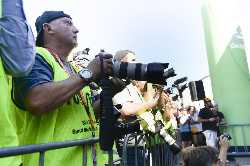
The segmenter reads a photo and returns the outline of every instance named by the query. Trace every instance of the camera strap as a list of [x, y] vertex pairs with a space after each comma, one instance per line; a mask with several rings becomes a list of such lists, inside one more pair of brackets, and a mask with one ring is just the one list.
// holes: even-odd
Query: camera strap
[[[92, 129], [91, 128], [92, 137], [95, 137], [95, 128], [94, 121], [91, 115], [89, 108], [89, 102], [87, 98], [86, 97], [86, 101], [84, 95], [81, 89], [78, 94], [78, 97], [79, 95], [81, 105], [85, 108], [86, 111], [90, 122], [89, 122]], [[55, 53], [52, 49], [48, 48], [47, 48], [48, 50], [53, 56], [59, 64], [63, 69], [69, 76], [73, 75], [76, 70], [74, 67], [75, 66], [71, 66], [71, 64], [69, 64], [70, 70], [72, 70], [72, 68], [70, 67], [73, 67], [74, 68], [74, 72], [72, 71], [73, 72], [68, 71], [64, 64], [63, 63], [58, 55], [58, 54]], [[93, 163], [93, 166], [96, 166], [97, 162], [96, 155], [96, 146], [94, 143], [91, 147]]]
[[[94, 129], [95, 128], [94, 126], [94, 122], [89, 109], [89, 102], [87, 98], [86, 101], [84, 95], [82, 91], [80, 91], [78, 95], [80, 98], [80, 102], [85, 109], [90, 120], [91, 127]], [[47, 48], [51, 53], [52, 54], [59, 64], [63, 69], [69, 76], [73, 75], [76, 71], [75, 67], [70, 64], [69, 65], [70, 68], [73, 67], [74, 73], [73, 71], [71, 72], [67, 70], [67, 69], [59, 57], [52, 49], [48, 48]], [[93, 132], [95, 131], [92, 131], [92, 135], [93, 137], [95, 136]], [[71, 68], [70, 70], [72, 70]]]
[[112, 150], [115, 138], [117, 133], [115, 132], [111, 132], [110, 134], [110, 131], [114, 131], [114, 125], [116, 121], [116, 117], [114, 113], [114, 109], [112, 99], [112, 91], [111, 93], [112, 84], [109, 78], [109, 75], [105, 72], [104, 68], [105, 54], [106, 53], [102, 52], [97, 55], [100, 59], [101, 77], [100, 81], [100, 85], [102, 89], [102, 91], [100, 95], [101, 116], [100, 117], [100, 128], [99, 141], [101, 149], [105, 151], [109, 151]]

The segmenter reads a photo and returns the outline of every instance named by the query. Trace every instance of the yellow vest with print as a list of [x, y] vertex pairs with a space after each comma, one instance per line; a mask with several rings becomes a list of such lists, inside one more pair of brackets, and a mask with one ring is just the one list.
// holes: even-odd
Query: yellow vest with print
[[[0, 148], [18, 146], [19, 144], [18, 137], [16, 131], [14, 119], [14, 114], [12, 114], [11, 100], [10, 93], [10, 89], [7, 75], [6, 75], [2, 64], [1, 57], [0, 60], [0, 93], [1, 91], [0, 100]], [[14, 156], [16, 157], [0, 158], [0, 165], [7, 166], [19, 166], [21, 163], [21, 156]]]
[[[19, 144], [18, 138], [16, 132], [15, 126], [13, 122], [14, 117], [13, 117], [11, 105], [10, 89], [10, 85], [9, 83], [7, 74], [5, 72], [2, 62], [1, 57], [0, 60], [0, 94], [1, 92], [0, 99], [0, 148], [18, 146]], [[7, 166], [19, 166], [21, 163], [21, 156], [14, 156], [16, 157], [0, 158], [0, 165]], [[0, 19], [2, 16], [2, 0], [0, 0]]]
[[[25, 115], [25, 131], [23, 135], [22, 142], [23, 145], [34, 144], [48, 143], [52, 142], [72, 140], [81, 139], [92, 138], [92, 133], [93, 129], [90, 123], [89, 117], [85, 108], [81, 104], [78, 95], [74, 95], [68, 102], [61, 106], [57, 109], [41, 116], [35, 116], [25, 110], [26, 117]], [[82, 161], [83, 151], [81, 146], [62, 149], [60, 149], [46, 152], [45, 157], [45, 166], [55, 166], [59, 165], [68, 166], [78, 166], [82, 165]], [[54, 82], [61, 81], [67, 79], [69, 76], [57, 62], [47, 49], [38, 47], [36, 52], [44, 58], [52, 68], [53, 72]], [[87, 86], [82, 90], [88, 104], [88, 108], [94, 122], [95, 130], [94, 132], [96, 137], [98, 137], [99, 129], [93, 111], [90, 92], [90, 88]], [[38, 154], [33, 154], [29, 155], [24, 155], [24, 166], [31, 166], [38, 165], [39, 159]], [[107, 157], [100, 149], [98, 143], [95, 147], [97, 154], [97, 166], [103, 166], [106, 161]], [[92, 150], [89, 144], [87, 147], [87, 166], [93, 165], [92, 154]]]

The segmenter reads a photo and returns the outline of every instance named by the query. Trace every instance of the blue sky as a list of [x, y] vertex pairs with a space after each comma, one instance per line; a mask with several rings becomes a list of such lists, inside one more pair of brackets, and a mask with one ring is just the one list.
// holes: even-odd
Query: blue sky
[[36, 17], [46, 10], [63, 10], [72, 16], [74, 23], [80, 31], [79, 36], [79, 47], [84, 48], [88, 47], [92, 49], [92, 53], [96, 54], [98, 50], [104, 48], [106, 51], [114, 54], [118, 49], [130, 49], [136, 52], [139, 61], [144, 62], [169, 62], [175, 69], [179, 76], [188, 76], [189, 80], [197, 80], [208, 74], [208, 65], [207, 61], [203, 30], [201, 12], [201, 1], [199, 0], [136, 0], [77, 0], [44, 0], [39, 2], [32, 0], [24, 0], [25, 11], [28, 19], [33, 28]]

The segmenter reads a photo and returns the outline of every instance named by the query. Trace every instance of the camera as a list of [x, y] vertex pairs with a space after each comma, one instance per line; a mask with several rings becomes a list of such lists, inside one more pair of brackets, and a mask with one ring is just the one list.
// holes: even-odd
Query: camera
[[222, 138], [227, 138], [229, 140], [233, 139], [232, 138], [228, 133], [224, 133], [223, 135], [222, 133]]
[[[146, 64], [140, 63], [131, 63], [118, 61], [113, 59], [113, 75], [111, 76], [116, 77], [122, 79], [128, 80], [146, 81], [150, 83], [160, 84], [162, 85], [166, 85], [166, 79], [176, 76], [175, 72], [173, 68], [167, 69], [169, 65], [169, 63], [150, 63]], [[78, 52], [73, 55], [73, 60], [72, 62], [77, 66], [81, 68], [83, 67], [87, 67], [88, 63], [91, 61], [91, 57], [89, 54], [89, 48], [84, 49], [86, 50], [80, 51]], [[101, 57], [105, 54], [105, 50], [101, 50], [99, 54], [94, 57]]]
[[130, 63], [118, 61], [113, 61], [113, 69], [114, 75], [112, 76], [117, 77], [123, 79], [128, 79], [140, 81], [146, 81], [150, 83], [165, 85], [166, 85], [166, 79], [176, 76], [175, 72], [173, 68], [167, 69], [169, 64], [167, 63], [150, 63], [146, 64], [138, 63]]
[[187, 77], [183, 77], [181, 78], [180, 78], [174, 81], [173, 87], [174, 86], [175, 87], [180, 84], [186, 81], [187, 81], [188, 78]]

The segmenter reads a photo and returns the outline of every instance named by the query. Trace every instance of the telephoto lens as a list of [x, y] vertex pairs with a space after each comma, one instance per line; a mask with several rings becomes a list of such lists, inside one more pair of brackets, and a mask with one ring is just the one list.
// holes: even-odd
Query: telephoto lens
[[131, 63], [116, 61], [114, 61], [113, 66], [113, 68], [114, 76], [123, 79], [128, 79], [140, 81], [147, 81], [148, 83], [152, 83], [166, 85], [166, 79], [176, 76], [175, 72], [173, 68], [169, 69], [167, 69], [169, 64], [167, 63], [150, 63], [146, 64], [138, 63]]

